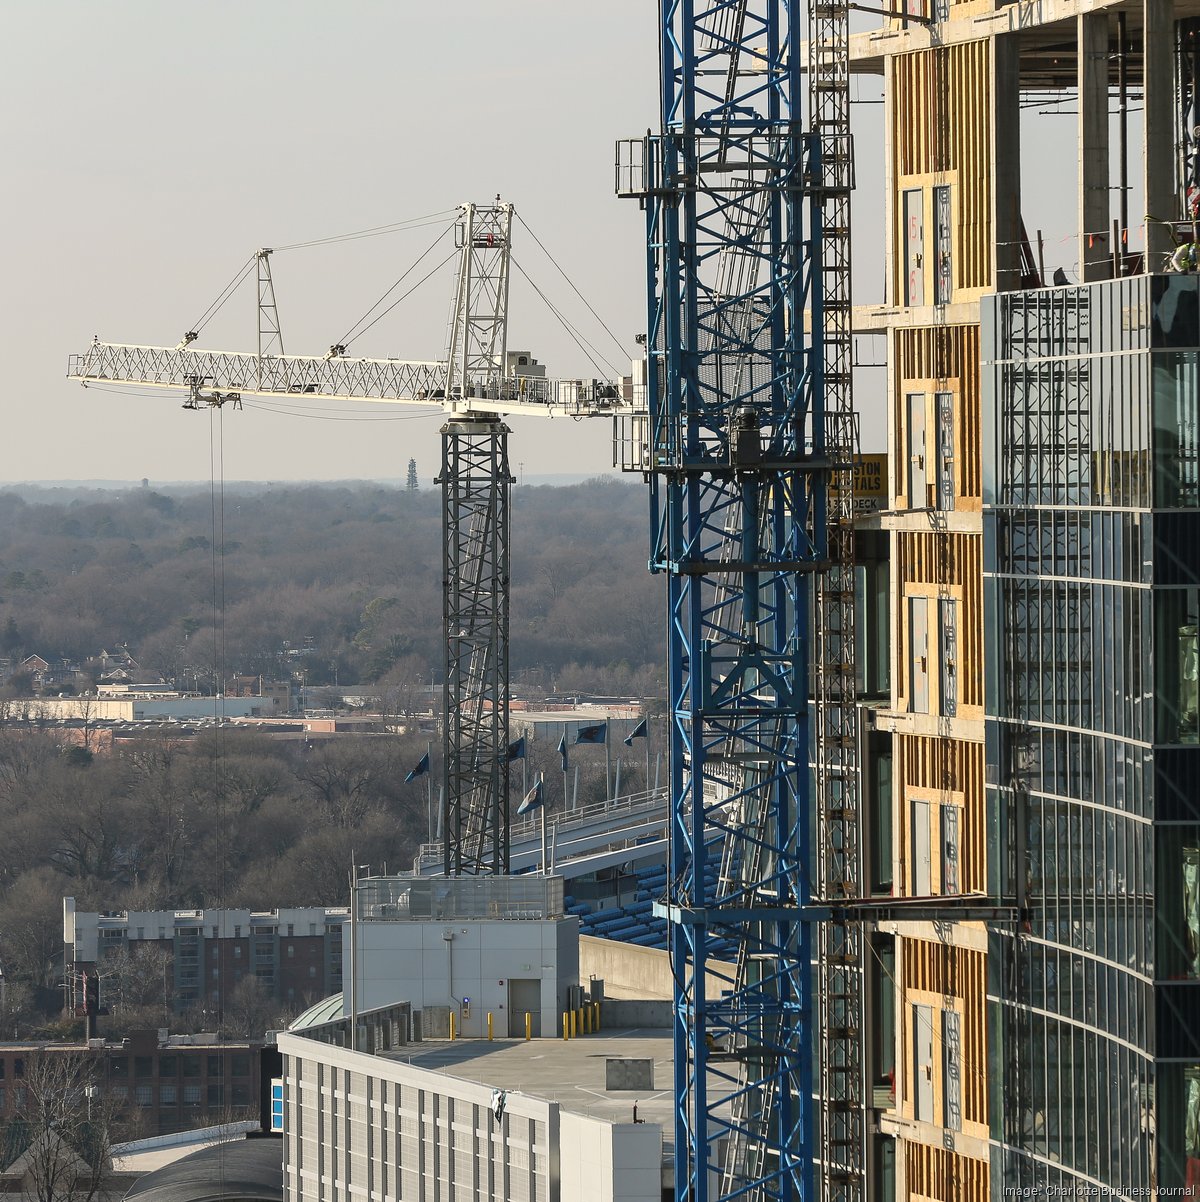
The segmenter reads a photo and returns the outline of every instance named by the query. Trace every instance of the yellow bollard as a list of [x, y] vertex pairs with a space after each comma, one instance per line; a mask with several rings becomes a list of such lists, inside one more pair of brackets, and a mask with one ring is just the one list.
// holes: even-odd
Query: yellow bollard
[[569, 1020], [570, 1034], [571, 1038], [576, 1038], [578, 1034], [577, 1025], [577, 1016], [576, 1011], [572, 1009], [569, 1013]]
[[450, 1041], [454, 1041], [456, 1038], [456, 1014], [452, 1008], [449, 1017], [449, 1037]]
[[600, 1032], [601, 1022], [601, 1002], [594, 1002], [592, 1005], [594, 1013], [594, 1019], [593, 1028], [596, 1032]]
[[569, 1039], [569, 1021], [567, 1012], [563, 1012], [562, 1018], [563, 1030], [563, 1040], [565, 1041]]
[[526, 1041], [531, 1040], [531, 1012], [525, 1012], [525, 1037]]
[[488, 1041], [493, 1041], [493, 1016], [492, 1012], [487, 1012], [487, 1037]]

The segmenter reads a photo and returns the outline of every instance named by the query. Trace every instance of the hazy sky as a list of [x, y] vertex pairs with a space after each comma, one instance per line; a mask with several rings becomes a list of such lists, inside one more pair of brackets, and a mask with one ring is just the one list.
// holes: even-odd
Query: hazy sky
[[[7, 0], [0, 58], [0, 151], [3, 155], [0, 345], [6, 366], [1, 479], [208, 480], [210, 424], [203, 414], [181, 412], [176, 394], [132, 395], [83, 388], [65, 379], [67, 357], [97, 335], [108, 341], [174, 346], [258, 246], [284, 246], [399, 222], [502, 193], [621, 340], [619, 348], [593, 320], [521, 225], [514, 239], [514, 258], [621, 373], [644, 322], [643, 213], [613, 195], [614, 141], [657, 126], [656, 0], [462, 0], [452, 5], [410, 0], [206, 0]], [[227, 479], [401, 478], [415, 456], [423, 485], [436, 475], [441, 417], [403, 408], [298, 402], [226, 415], [225, 475]], [[286, 348], [293, 354], [324, 354], [424, 250], [438, 231], [429, 229], [276, 253], [272, 260]], [[1048, 269], [1076, 261], [1073, 241], [1074, 116], [1046, 116], [1031, 105], [1023, 117], [1024, 211], [1030, 234], [1046, 229]], [[882, 299], [882, 135], [878, 80], [856, 78], [855, 300]], [[515, 471], [530, 476], [610, 470], [610, 423], [517, 419], [509, 447]], [[353, 345], [350, 353], [421, 359], [443, 356], [451, 281], [445, 269]], [[510, 347], [528, 347], [557, 376], [593, 376], [593, 366], [517, 274], [511, 304]], [[200, 346], [252, 350], [256, 335], [253, 289], [244, 286], [205, 329]], [[882, 370], [858, 372], [865, 450], [882, 450]], [[859, 361], [880, 361], [883, 348], [864, 339]]]
[[[619, 338], [625, 353], [599, 328], [523, 228], [517, 229], [513, 255], [543, 291], [623, 373], [644, 320], [643, 218], [636, 204], [613, 195], [613, 141], [656, 125], [655, 5], [644, 0], [607, 0], [601, 5], [535, 0], [462, 0], [452, 5], [413, 0], [211, 0], [188, 5], [167, 0], [11, 0], [0, 57], [3, 157], [2, 343], [7, 372], [0, 479], [208, 479], [209, 421], [181, 410], [175, 393], [141, 396], [86, 390], [65, 379], [68, 352], [84, 350], [94, 333], [108, 341], [174, 346], [252, 252], [405, 220], [499, 194], [510, 201]], [[398, 477], [415, 456], [424, 484], [435, 476], [440, 420], [403, 407], [353, 406], [334, 412], [327, 401], [302, 418], [258, 409], [225, 416], [225, 474], [230, 479]], [[272, 260], [287, 351], [320, 355], [341, 336], [427, 247], [438, 230], [424, 230], [276, 254]], [[510, 455], [529, 474], [609, 470], [610, 423], [525, 420], [515, 421]], [[445, 269], [352, 347], [352, 353], [426, 359], [442, 356], [452, 281]], [[532, 350], [557, 376], [597, 374], [544, 305], [521, 283], [514, 285], [509, 343]], [[244, 286], [205, 330], [201, 346], [252, 350], [256, 334], [253, 288]]]

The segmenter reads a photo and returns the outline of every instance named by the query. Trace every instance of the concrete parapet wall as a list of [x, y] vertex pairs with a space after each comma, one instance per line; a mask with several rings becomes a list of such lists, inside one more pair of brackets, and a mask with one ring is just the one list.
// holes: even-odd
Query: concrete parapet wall
[[[674, 985], [667, 951], [583, 935], [579, 939], [579, 980], [586, 987], [590, 977], [604, 980], [605, 999], [668, 1000], [673, 997]], [[723, 989], [727, 989], [734, 974], [734, 966], [712, 962], [705, 991], [708, 997], [718, 997]]]

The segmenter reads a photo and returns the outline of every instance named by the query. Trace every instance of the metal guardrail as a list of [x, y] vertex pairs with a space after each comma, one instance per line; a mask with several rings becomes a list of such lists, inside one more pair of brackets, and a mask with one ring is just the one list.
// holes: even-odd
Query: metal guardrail
[[560, 877], [523, 875], [519, 876], [385, 877], [363, 878], [357, 886], [359, 921], [388, 921], [539, 920], [562, 916], [564, 903], [564, 884]]

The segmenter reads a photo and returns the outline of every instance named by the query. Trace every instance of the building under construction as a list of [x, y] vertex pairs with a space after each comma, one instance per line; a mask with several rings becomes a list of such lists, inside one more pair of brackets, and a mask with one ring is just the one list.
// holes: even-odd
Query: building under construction
[[[963, 1202], [1096, 1191], [1129, 1198], [1200, 1186], [1200, 828], [1197, 662], [1200, 580], [1197, 402], [1200, 392], [1199, 4], [910, 0], [871, 31], [850, 35], [847, 0], [716, 0], [706, 5], [661, 4], [662, 129], [618, 151], [618, 190], [647, 211], [646, 408], [601, 387], [510, 377], [503, 354], [510, 205], [464, 206], [456, 341], [445, 364], [283, 356], [260, 251], [259, 353], [200, 357], [191, 331], [175, 350], [98, 343], [72, 367], [77, 377], [190, 388], [191, 406], [286, 393], [444, 405], [446, 710], [443, 875], [438, 884], [373, 882], [359, 961], [335, 1030], [283, 1039], [291, 1196], [362, 1196], [632, 1198], [672, 1197]], [[672, 1140], [651, 1139], [643, 1117], [605, 1127], [605, 1176], [582, 1172], [576, 1151], [600, 1137], [541, 1100], [481, 1077], [470, 1089], [372, 1063], [405, 1034], [360, 1038], [359, 997], [376, 1009], [421, 980], [423, 1021], [478, 1035], [502, 1011], [510, 1036], [585, 1009], [561, 884], [513, 885], [507, 771], [508, 466], [502, 413], [629, 418], [618, 451], [651, 484], [651, 566], [666, 577], [670, 746], [667, 877], [656, 915], [671, 926]], [[1076, 104], [1078, 144], [1072, 272], [1047, 273], [1022, 220], [1022, 107], [1044, 97]], [[884, 304], [850, 305], [851, 73], [884, 79]], [[855, 454], [852, 332], [887, 340], [888, 509], [855, 525], [850, 479]], [[891, 628], [887, 677], [861, 653], [884, 608]], [[887, 559], [888, 589], [855, 588]], [[421, 969], [382, 972], [410, 955]]]
[[[882, 75], [885, 101], [886, 304], [856, 311], [856, 329], [880, 331], [887, 339], [890, 509], [878, 522], [890, 537], [892, 647], [889, 702], [864, 708], [865, 865], [872, 892], [897, 902], [868, 935], [865, 1043], [871, 1098], [867, 1197], [960, 1200], [1100, 1192], [1126, 1198], [1200, 1186], [1200, 749], [1197, 745], [1197, 604], [1200, 563], [1197, 472], [1200, 312], [1195, 271], [1198, 8], [1165, 0], [1129, 4], [914, 1], [876, 30], [851, 37], [851, 70]], [[1042, 97], [1076, 107], [1077, 187], [1060, 198], [1077, 223], [1063, 266], [1050, 280], [1022, 222], [1022, 107]], [[919, 922], [892, 920], [906, 899], [933, 898]]]

